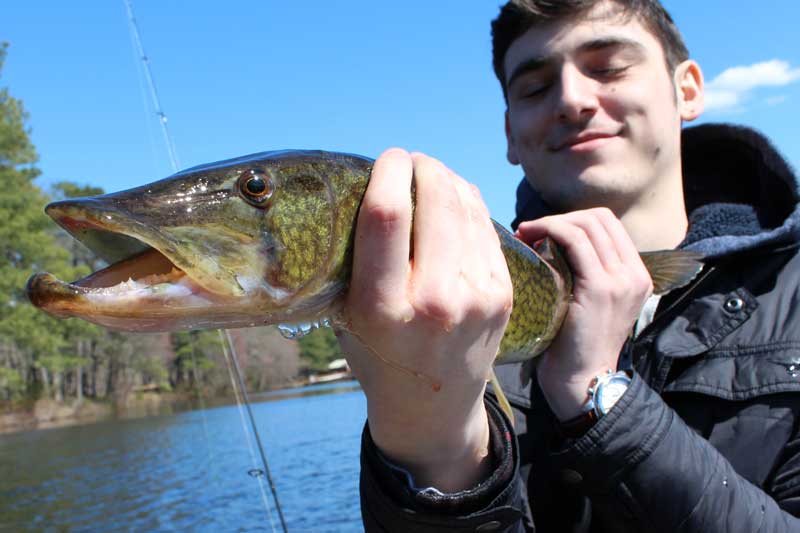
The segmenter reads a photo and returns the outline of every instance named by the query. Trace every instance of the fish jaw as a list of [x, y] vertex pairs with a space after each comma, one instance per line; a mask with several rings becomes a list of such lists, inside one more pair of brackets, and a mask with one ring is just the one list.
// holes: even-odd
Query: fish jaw
[[193, 329], [205, 323], [202, 310], [210, 305], [219, 304], [218, 297], [203, 290], [181, 272], [175, 271], [169, 274], [147, 276], [161, 279], [153, 284], [131, 278], [110, 286], [94, 286], [85, 284], [82, 279], [69, 284], [48, 273], [34, 275], [28, 282], [26, 291], [32, 304], [50, 314], [61, 318], [76, 317], [113, 329], [128, 331], [148, 332]]
[[269, 254], [263, 243], [220, 227], [204, 227], [190, 224], [161, 227], [124, 208], [136, 195], [130, 191], [113, 195], [57, 202], [48, 206], [47, 213], [66, 230], [112, 265], [84, 278], [68, 284], [47, 273], [34, 275], [28, 282], [26, 292], [32, 304], [55, 316], [80, 318], [112, 329], [145, 332], [245, 327], [286, 322], [310, 321], [330, 314], [339, 286], [323, 288], [321, 297], [301, 300], [298, 293], [270, 283], [263, 276], [265, 256]]
[[[125, 192], [119, 194], [57, 202], [47, 205], [46, 213], [68, 232], [92, 250], [103, 259], [111, 263], [130, 258], [146, 250], [155, 249], [177, 269], [190, 276], [194, 282], [206, 291], [223, 296], [240, 296], [244, 293], [235, 273], [217, 261], [220, 254], [213, 254], [201, 249], [210, 239], [212, 247], [215, 242], [222, 241], [229, 247], [245, 244], [233, 236], [226, 242], [212, 231], [202, 233], [202, 229], [190, 224], [190, 220], [184, 225], [161, 226], [133, 209], [137, 198], [132, 194]], [[238, 255], [249, 249], [245, 246], [237, 247]]]
[[36, 274], [29, 279], [26, 289], [31, 304], [59, 318], [76, 317], [111, 329], [136, 332], [149, 332], [250, 327], [281, 323], [309, 322], [335, 315], [340, 307], [344, 287], [333, 283], [320, 297], [298, 303], [279, 291], [253, 291], [247, 295], [229, 296], [216, 294], [199, 285], [155, 249], [149, 249], [74, 282], [66, 283], [48, 273]]

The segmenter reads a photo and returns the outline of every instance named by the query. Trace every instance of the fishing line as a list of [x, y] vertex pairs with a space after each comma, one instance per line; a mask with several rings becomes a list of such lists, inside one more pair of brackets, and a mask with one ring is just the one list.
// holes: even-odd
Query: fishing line
[[224, 358], [234, 394], [239, 415], [247, 446], [251, 464], [254, 468], [248, 471], [248, 474], [257, 479], [262, 502], [266, 509], [271, 531], [275, 533], [275, 526], [267, 496], [264, 489], [264, 485], [260, 475], [263, 472], [257, 468], [257, 461], [253, 447], [252, 438], [249, 431], [243, 407], [244, 400], [241, 396], [241, 391], [236, 378], [236, 371], [232, 362], [233, 357], [228, 355], [227, 347], [231, 349], [231, 355], [233, 350], [233, 345], [229, 343], [223, 330], [218, 330], [222, 345]]
[[[199, 396], [202, 424], [204, 436], [206, 444], [209, 466], [214, 465], [210, 443], [206, 413], [205, 414], [206, 408], [202, 392]], [[189, 337], [190, 343], [193, 368], [195, 383], [197, 380], [197, 370], [198, 368], [195, 351], [195, 343], [191, 341], [191, 337]]]
[[167, 118], [161, 107], [160, 102], [152, 74], [150, 68], [149, 58], [145, 53], [130, 0], [122, 0], [125, 4], [136, 49], [139, 55], [144, 68], [145, 77], [149, 88], [155, 112], [159, 119], [173, 170], [173, 172], [177, 172], [180, 167], [176, 150], [167, 126]]
[[153, 168], [152, 167], [153, 175], [159, 175], [158, 161], [158, 157], [152, 125], [149, 119], [150, 111], [150, 106], [144, 83], [144, 73], [140, 64], [140, 58], [137, 54], [137, 50], [136, 41], [134, 37], [136, 29], [131, 24], [131, 20], [129, 16], [129, 34], [131, 41], [131, 52], [133, 56], [133, 60], [137, 70], [137, 80], [144, 112], [144, 120], [151, 152]]
[[[252, 460], [255, 464], [255, 459], [249, 434], [244, 419], [243, 406], [247, 413], [252, 430], [252, 434], [255, 439], [265, 473], [284, 533], [288, 532], [275, 486], [260, 437], [242, 376], [235, 353], [234, 345], [228, 330], [218, 330], [221, 339], [226, 360], [237, 397], [237, 403], [245, 432]], [[259, 482], [265, 504], [269, 510], [264, 493], [260, 476], [256, 476]], [[272, 523], [271, 513], [269, 513], [270, 523]]]

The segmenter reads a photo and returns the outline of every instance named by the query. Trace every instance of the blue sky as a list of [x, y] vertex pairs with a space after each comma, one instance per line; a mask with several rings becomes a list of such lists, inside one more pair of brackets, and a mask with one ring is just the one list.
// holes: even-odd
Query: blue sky
[[[502, 95], [491, 71], [489, 23], [498, 11], [499, 1], [407, 0], [403, 2], [246, 0], [180, 2], [176, 1], [133, 0], [134, 10], [182, 168], [272, 148], [314, 148], [354, 152], [373, 157], [392, 145], [428, 152], [480, 187], [494, 219], [506, 224], [513, 218], [513, 193], [521, 171], [505, 162]], [[91, 0], [72, 2], [11, 0], [3, 3], [0, 39], [11, 44], [0, 84], [24, 101], [34, 142], [40, 155], [41, 186], [64, 179], [101, 186], [110, 192], [169, 176], [171, 167], [161, 132], [148, 100], [140, 63], [134, 53], [123, 0]], [[796, 38], [800, 4], [795, 0], [772, 0], [763, 4], [742, 0], [667, 0], [665, 4], [681, 27], [693, 57], [701, 63], [712, 94], [704, 121], [728, 121], [754, 126], [769, 135], [795, 168], [800, 167], [800, 145], [795, 138], [800, 112], [800, 39]]]

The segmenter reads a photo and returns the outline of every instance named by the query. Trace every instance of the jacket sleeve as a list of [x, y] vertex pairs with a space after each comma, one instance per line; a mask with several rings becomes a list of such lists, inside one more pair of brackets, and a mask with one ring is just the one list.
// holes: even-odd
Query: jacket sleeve
[[455, 494], [445, 494], [432, 487], [417, 488], [408, 472], [394, 465], [382, 455], [372, 440], [367, 423], [362, 436], [360, 491], [363, 524], [366, 532], [418, 532], [422, 533], [479, 531], [496, 532], [505, 531], [519, 533], [530, 530], [531, 524], [525, 521], [527, 503], [523, 484], [518, 471], [519, 459], [518, 444], [508, 421], [491, 399], [487, 395], [486, 406], [489, 416], [493, 470], [490, 476], [476, 487]]
[[770, 532], [800, 531], [800, 520], [792, 514], [800, 513], [800, 441], [790, 442], [780, 462], [775, 493], [771, 496], [739, 475], [728, 461], [713, 446], [687, 426], [636, 373], [630, 387], [612, 410], [579, 439], [565, 440], [553, 447], [550, 457], [553, 466], [571, 474], [567, 477], [593, 500], [594, 519], [604, 520], [603, 514], [610, 513], [611, 521], [622, 519], [639, 531], [712, 533], [729, 531]]

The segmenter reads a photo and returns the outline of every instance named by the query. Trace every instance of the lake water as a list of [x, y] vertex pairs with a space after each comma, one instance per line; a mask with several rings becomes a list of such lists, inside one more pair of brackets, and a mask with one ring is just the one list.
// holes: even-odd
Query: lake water
[[[257, 475], [261, 465], [258, 451], [247, 444], [254, 439], [241, 423], [245, 413], [235, 405], [168, 415], [6, 435], [0, 435], [0, 531], [282, 531], [265, 476]], [[340, 532], [361, 531], [358, 485], [360, 436], [366, 415], [366, 401], [354, 382], [346, 382], [251, 397], [252, 408], [289, 532]]]

